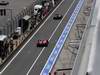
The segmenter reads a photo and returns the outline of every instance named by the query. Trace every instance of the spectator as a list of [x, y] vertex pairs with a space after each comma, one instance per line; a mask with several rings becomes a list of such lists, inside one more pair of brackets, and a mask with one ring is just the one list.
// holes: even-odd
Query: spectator
[[9, 52], [9, 45], [7, 41], [4, 46], [5, 54], [7, 57], [7, 53]]
[[0, 49], [0, 56], [3, 61], [5, 57], [4, 49], [5, 48], [1, 46]]
[[10, 45], [10, 50], [12, 53], [13, 49], [13, 45], [14, 47], [13, 41], [12, 37], [9, 43]]

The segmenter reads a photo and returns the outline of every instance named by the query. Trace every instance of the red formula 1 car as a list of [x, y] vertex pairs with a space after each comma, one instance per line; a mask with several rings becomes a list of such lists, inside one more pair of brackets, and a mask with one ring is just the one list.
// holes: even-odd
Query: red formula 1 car
[[49, 43], [49, 41], [47, 40], [38, 40], [37, 45], [37, 47], [47, 47]]

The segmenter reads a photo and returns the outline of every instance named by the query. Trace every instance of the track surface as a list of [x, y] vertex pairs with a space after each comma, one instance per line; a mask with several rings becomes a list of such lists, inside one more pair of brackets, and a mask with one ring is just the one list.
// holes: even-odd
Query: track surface
[[[73, 11], [75, 7], [79, 0], [62, 0], [62, 2], [58, 7], [51, 15], [51, 16], [46, 19], [39, 30], [37, 31], [36, 32], [29, 41], [24, 48], [20, 50], [20, 53], [19, 51], [17, 56], [16, 54], [16, 56], [13, 61], [12, 59], [10, 63], [8, 63], [8, 65], [1, 71], [2, 73], [2, 75], [27, 75], [25, 74], [30, 75], [39, 75], [48, 58], [58, 39], [65, 26]], [[36, 47], [36, 43], [38, 39], [49, 39], [50, 41], [49, 46], [45, 48], [38, 48]], [[63, 15], [66, 13], [67, 11], [67, 13], [66, 17], [61, 21], [63, 22], [59, 22], [62, 20], [56, 20], [58, 21], [53, 20], [53, 18], [54, 14], [58, 13]], [[59, 25], [59, 27], [57, 29], [55, 28]], [[40, 56], [39, 55], [42, 50], [42, 52]], [[72, 2], [73, 4], [71, 8], [71, 6]], [[31, 67], [34, 64], [34, 65], [31, 69]], [[39, 57], [37, 60], [38, 55]], [[35, 61], [37, 63], [34, 63]], [[56, 29], [56, 31], [54, 30]], [[55, 31], [55, 33], [53, 32]], [[54, 36], [53, 34], [54, 33]]]

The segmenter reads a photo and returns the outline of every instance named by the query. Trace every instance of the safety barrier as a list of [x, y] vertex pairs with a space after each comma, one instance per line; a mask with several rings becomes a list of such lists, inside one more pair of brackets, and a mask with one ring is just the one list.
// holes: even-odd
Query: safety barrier
[[55, 46], [47, 61], [45, 65], [40, 74], [41, 75], [48, 75], [51, 71], [57, 59], [57, 57], [58, 57], [65, 42], [66, 38], [67, 38], [72, 27], [73, 26], [77, 16], [84, 2], [84, 0], [80, 0], [75, 9], [70, 18], [63, 31]]

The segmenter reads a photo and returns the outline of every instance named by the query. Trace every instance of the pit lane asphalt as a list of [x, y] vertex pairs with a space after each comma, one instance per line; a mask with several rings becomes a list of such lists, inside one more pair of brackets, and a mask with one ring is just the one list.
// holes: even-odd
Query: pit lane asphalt
[[[22, 50], [16, 57], [7, 67], [6, 69], [2, 71], [2, 75], [26, 75], [26, 74], [29, 70], [32, 65], [38, 56], [42, 49], [43, 48], [38, 48], [36, 47], [36, 43], [38, 39], [49, 39], [53, 32], [57, 26], [59, 24], [60, 20], [57, 21], [53, 20], [53, 18], [54, 14], [59, 13], [63, 15], [65, 14], [70, 7], [71, 3], [73, 3], [73, 0], [64, 0], [59, 7], [59, 8], [56, 9], [56, 10], [44, 24], [39, 30], [26, 45]], [[66, 24], [66, 23], [70, 17], [72, 12], [73, 12], [74, 9], [79, 0], [75, 0], [75, 1], [72, 7], [69, 11], [68, 13], [62, 22], [52, 38], [51, 39], [48, 47], [44, 49], [44, 50], [34, 66], [29, 74], [30, 75], [39, 75], [45, 63], [51, 52], [59, 37]]]
[[[62, 22], [56, 31], [53, 37], [51, 38], [50, 43], [48, 48], [45, 48], [45, 52], [44, 50], [41, 55], [40, 56], [40, 57], [37, 61], [37, 62], [33, 68], [31, 70], [29, 74], [26, 75], [39, 75], [45, 64], [48, 58], [54, 47], [56, 43], [59, 38], [59, 37], [61, 34], [63, 30], [71, 15], [75, 7], [79, 0], [77, 0], [77, 2], [76, 0], [71, 8], [68, 12], [66, 16], [63, 20]], [[67, 8], [62, 9], [64, 10]], [[75, 0], [73, 0], [73, 1], [74, 1]]]

